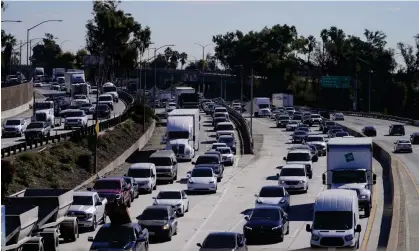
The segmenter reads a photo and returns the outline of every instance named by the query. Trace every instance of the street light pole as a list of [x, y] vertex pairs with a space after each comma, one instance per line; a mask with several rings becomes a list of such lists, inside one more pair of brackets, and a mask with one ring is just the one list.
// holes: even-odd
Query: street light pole
[[69, 40], [65, 40], [60, 43], [60, 47], [62, 47], [62, 45], [66, 42], [71, 41]]
[[[214, 44], [208, 44], [204, 46], [198, 43], [194, 43], [197, 45], [201, 47], [202, 47], [202, 82], [203, 94], [205, 90], [205, 79], [204, 75], [205, 71], [205, 63], [204, 65], [205, 59], [205, 49], [208, 45], [209, 46]], [[200, 86], [198, 83], [198, 93], [202, 92], [200, 90]]]
[[[31, 41], [29, 39], [29, 32], [33, 29], [45, 23], [50, 22], [61, 22], [64, 20], [46, 20], [42, 22], [41, 22], [34, 26], [28, 29], [27, 30], [27, 41]], [[27, 45], [27, 65], [29, 65], [29, 42]]]
[[253, 126], [253, 114], [254, 116], [253, 111], [253, 91], [254, 79], [253, 66], [251, 69], [251, 115], [250, 113], [251, 118], [250, 125], [250, 131], [252, 139], [253, 137], [253, 130], [252, 132]]
[[[164, 47], [171, 47], [175, 46], [174, 44], [170, 44], [168, 45], [164, 45], [160, 47], [156, 48], [154, 48], [154, 91], [156, 88], [157, 84], [157, 80], [156, 76], [157, 76], [156, 72], [157, 68], [156, 61], [157, 61], [156, 54], [158, 50]], [[153, 92], [153, 107], [154, 113], [156, 108], [155, 105], [155, 95]]]
[[372, 70], [369, 70], [369, 77], [368, 92], [368, 112], [371, 113], [371, 76]]

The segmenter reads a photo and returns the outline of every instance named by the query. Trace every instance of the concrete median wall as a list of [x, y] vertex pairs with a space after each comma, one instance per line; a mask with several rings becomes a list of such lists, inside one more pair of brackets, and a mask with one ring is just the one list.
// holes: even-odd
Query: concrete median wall
[[[16, 111], [20, 111], [21, 107], [23, 107], [31, 101], [33, 97], [33, 82], [28, 82], [22, 84], [1, 88], [1, 108], [2, 118], [4, 118], [4, 114], [8, 115], [7, 113], [11, 114], [13, 109]], [[22, 112], [25, 110], [21, 111]], [[19, 113], [15, 114], [16, 115]]]

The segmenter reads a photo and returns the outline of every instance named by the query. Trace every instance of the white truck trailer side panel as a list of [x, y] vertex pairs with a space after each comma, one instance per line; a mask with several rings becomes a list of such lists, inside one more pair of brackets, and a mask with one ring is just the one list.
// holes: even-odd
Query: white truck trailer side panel
[[282, 107], [286, 106], [284, 104], [284, 95], [285, 95], [287, 94], [279, 93], [274, 93], [276, 94], [272, 94], [272, 105], [276, 106], [277, 107]]
[[193, 130], [193, 134], [194, 148], [195, 150], [199, 150], [200, 138], [199, 140], [200, 128], [200, 120], [199, 109], [176, 109], [168, 113], [168, 124], [169, 122], [170, 117], [192, 117], [193, 121], [192, 120]]

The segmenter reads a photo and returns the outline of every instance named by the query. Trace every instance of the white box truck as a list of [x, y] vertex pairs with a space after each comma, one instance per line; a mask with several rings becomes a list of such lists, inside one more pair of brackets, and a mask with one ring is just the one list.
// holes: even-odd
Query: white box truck
[[266, 97], [257, 97], [253, 99], [253, 112], [255, 117], [260, 117], [265, 116], [269, 117], [271, 115], [270, 104], [271, 106], [270, 99]]
[[86, 82], [84, 72], [66, 72], [65, 75], [65, 90], [67, 94], [71, 94], [73, 84], [83, 84]]
[[373, 155], [372, 142], [372, 138], [357, 138], [333, 138], [328, 141], [327, 148], [327, 170], [322, 176], [323, 184], [327, 186], [327, 189], [348, 189], [356, 191], [358, 196], [360, 210], [364, 210], [366, 218], [369, 216], [372, 205], [372, 199], [373, 187], [376, 183], [376, 174], [373, 173], [372, 168], [372, 161]]
[[184, 139], [188, 139], [191, 145], [195, 151], [198, 151], [200, 142], [199, 138], [200, 130], [200, 120], [199, 109], [176, 109], [168, 113], [167, 124], [167, 132], [165, 137], [163, 141], [169, 144], [171, 140]]

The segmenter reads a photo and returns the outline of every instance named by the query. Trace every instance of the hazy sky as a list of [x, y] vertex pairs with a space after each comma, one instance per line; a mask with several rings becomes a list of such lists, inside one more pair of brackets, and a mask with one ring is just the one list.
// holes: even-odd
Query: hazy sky
[[[132, 14], [136, 21], [151, 28], [152, 33], [151, 37], [156, 46], [161, 46], [167, 44], [175, 44], [178, 51], [185, 52], [189, 55], [189, 60], [202, 57], [202, 49], [193, 43], [210, 44], [213, 35], [233, 31], [238, 29], [244, 32], [261, 29], [265, 26], [269, 27], [276, 24], [282, 24], [295, 25], [299, 34], [306, 36], [313, 35], [318, 38], [321, 29], [336, 26], [344, 30], [346, 34], [362, 36], [364, 29], [381, 30], [387, 34], [388, 46], [395, 47], [398, 41], [413, 44], [413, 36], [419, 32], [419, 2], [313, 2], [187, 2], [133, 2], [122, 2], [120, 6], [123, 10]], [[46, 23], [30, 31], [30, 38], [42, 38], [46, 32], [51, 33], [58, 38], [58, 43], [62, 43], [63, 50], [74, 52], [85, 46], [86, 23], [92, 16], [92, 1], [86, 1], [47, 1], [43, 2], [35, 1], [26, 2], [18, 1], [6, 1], [8, 6], [1, 16], [2, 20], [22, 20], [22, 23], [2, 23], [2, 28], [11, 33], [19, 40], [26, 41], [26, 30], [40, 22], [50, 19], [64, 19], [61, 23]], [[22, 51], [22, 62], [26, 64], [26, 45]], [[213, 46], [208, 46], [206, 52], [213, 52]]]

